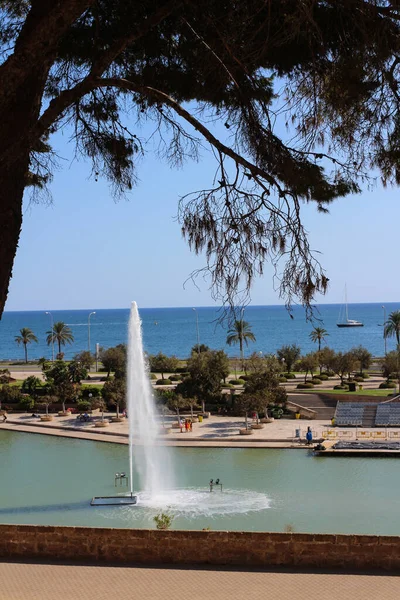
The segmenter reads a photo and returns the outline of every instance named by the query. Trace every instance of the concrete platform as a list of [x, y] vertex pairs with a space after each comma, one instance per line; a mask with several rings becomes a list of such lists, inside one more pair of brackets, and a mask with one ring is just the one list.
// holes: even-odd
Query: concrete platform
[[18, 563], [2, 562], [0, 566], [1, 600], [107, 600], [123, 597], [132, 600], [178, 600], [185, 597], [194, 600], [242, 600], [247, 598], [251, 600], [266, 600], [272, 598], [279, 600], [308, 600], [312, 598], [323, 598], [327, 600], [365, 600], [369, 598], [382, 598], [393, 600], [398, 599], [399, 577], [388, 575], [311, 572], [233, 570], [224, 568], [212, 569], [155, 567], [151, 568], [84, 565]]

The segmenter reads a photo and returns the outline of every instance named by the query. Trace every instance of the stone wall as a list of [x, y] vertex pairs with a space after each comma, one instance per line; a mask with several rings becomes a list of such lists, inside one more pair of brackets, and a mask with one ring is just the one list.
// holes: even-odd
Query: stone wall
[[393, 570], [400, 569], [400, 537], [352, 535], [331, 535], [288, 533], [203, 531], [169, 531], [71, 527], [33, 526], [25, 525], [0, 525], [0, 559], [38, 559], [110, 562], [116, 563], [233, 565], [259, 567], [277, 566], [303, 567], [316, 566], [322, 568], [373, 569]]

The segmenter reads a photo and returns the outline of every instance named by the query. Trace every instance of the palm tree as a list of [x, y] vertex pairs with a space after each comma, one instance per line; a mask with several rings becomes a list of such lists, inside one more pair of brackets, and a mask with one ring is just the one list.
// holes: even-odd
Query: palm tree
[[15, 335], [15, 340], [18, 345], [23, 344], [25, 352], [25, 362], [28, 363], [27, 345], [32, 342], [34, 341], [34, 342], [38, 343], [38, 339], [30, 328], [24, 328], [20, 329], [20, 335], [16, 336]]
[[61, 345], [65, 345], [67, 343], [71, 344], [75, 340], [70, 327], [63, 322], [56, 322], [53, 326], [52, 330], [47, 332], [47, 344], [49, 345], [54, 342], [58, 343], [59, 354], [61, 354]]
[[242, 365], [243, 369], [244, 367], [243, 342], [248, 346], [248, 342], [251, 341], [255, 342], [256, 338], [251, 330], [250, 324], [242, 319], [238, 320], [235, 320], [232, 328], [228, 330], [228, 334], [226, 342], [229, 346], [239, 343]]
[[315, 343], [318, 342], [318, 352], [322, 351], [321, 350], [321, 343], [329, 334], [324, 328], [320, 327], [315, 327], [309, 335], [311, 341]]
[[397, 341], [398, 347], [400, 343], [400, 311], [393, 311], [384, 325], [384, 337], [391, 337], [395, 336]]

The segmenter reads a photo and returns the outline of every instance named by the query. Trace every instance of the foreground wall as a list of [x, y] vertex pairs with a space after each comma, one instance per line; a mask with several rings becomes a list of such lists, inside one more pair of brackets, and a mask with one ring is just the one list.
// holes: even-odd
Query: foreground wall
[[352, 569], [371, 569], [400, 570], [400, 537], [349, 535], [324, 535], [251, 532], [193, 531], [169, 531], [47, 526], [0, 525], [0, 559], [42, 559], [157, 564], [165, 563], [251, 566], [296, 566], [341, 567]]

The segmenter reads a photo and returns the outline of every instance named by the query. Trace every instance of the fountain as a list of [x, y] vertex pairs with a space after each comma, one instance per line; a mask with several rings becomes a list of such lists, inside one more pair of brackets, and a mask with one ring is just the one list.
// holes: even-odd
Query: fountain
[[165, 452], [164, 448], [156, 443], [159, 432], [159, 425], [156, 420], [155, 410], [152, 389], [148, 373], [148, 369], [143, 350], [141, 322], [136, 302], [132, 301], [129, 325], [127, 372], [127, 404], [129, 423], [129, 451], [130, 491], [133, 495], [133, 464], [135, 463], [140, 477], [142, 489], [152, 496], [172, 487], [172, 470]]
[[134, 472], [133, 465], [136, 465], [140, 478], [143, 490], [148, 497], [153, 497], [170, 488], [172, 481], [172, 471], [163, 448], [156, 444], [159, 428], [156, 419], [153, 395], [146, 362], [143, 350], [141, 322], [136, 302], [132, 302], [130, 314], [128, 334], [127, 375], [127, 406], [129, 425], [129, 476], [130, 494], [121, 496], [101, 497], [94, 497], [91, 502], [92, 505], [114, 505], [137, 504], [137, 497], [134, 493]]

